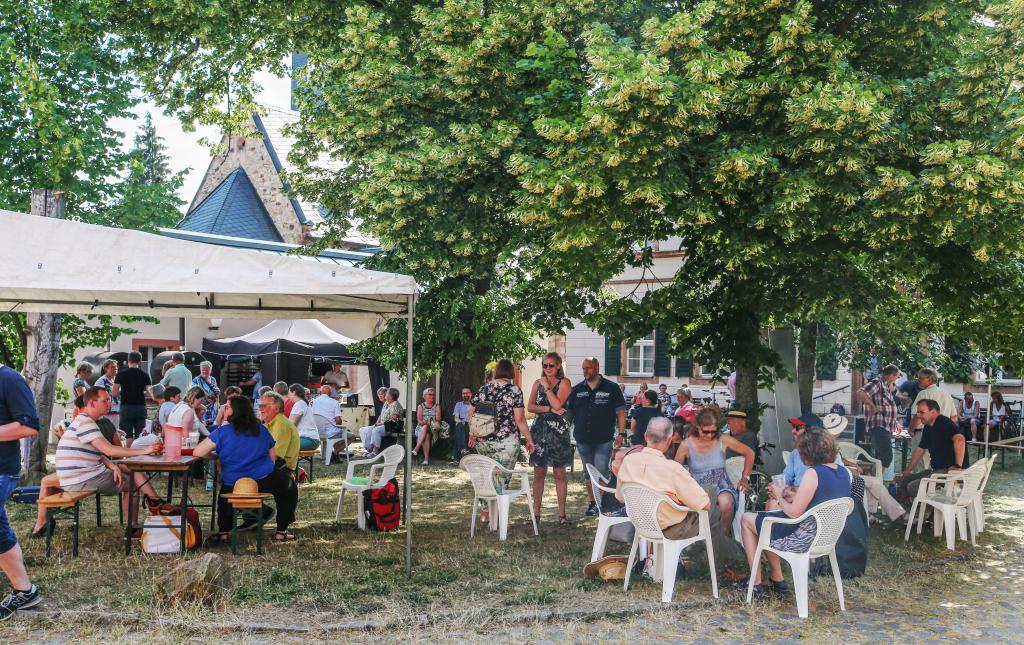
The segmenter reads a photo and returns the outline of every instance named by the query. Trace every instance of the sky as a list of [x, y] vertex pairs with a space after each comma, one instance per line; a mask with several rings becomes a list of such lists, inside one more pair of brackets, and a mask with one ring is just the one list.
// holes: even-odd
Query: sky
[[[204, 138], [217, 143], [221, 137], [218, 129], [211, 127], [197, 128], [196, 132], [185, 132], [176, 118], [166, 114], [150, 100], [135, 107], [135, 119], [112, 119], [110, 125], [123, 134], [123, 147], [129, 150], [146, 112], [150, 112], [158, 135], [163, 138], [170, 161], [170, 167], [173, 172], [190, 169], [178, 196], [184, 200], [186, 209], [199, 187], [211, 157], [209, 149], [198, 142]], [[290, 106], [290, 80], [286, 77], [277, 77], [265, 71], [257, 74], [257, 79], [264, 90], [256, 97], [259, 102], [286, 109]]]

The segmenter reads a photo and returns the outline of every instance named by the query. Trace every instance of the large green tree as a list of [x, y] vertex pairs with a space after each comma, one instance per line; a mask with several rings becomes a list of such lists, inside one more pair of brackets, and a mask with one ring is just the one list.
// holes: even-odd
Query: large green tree
[[[301, 117], [292, 159], [300, 170], [289, 179], [292, 186], [334, 212], [321, 244], [328, 245], [345, 233], [355, 217], [363, 230], [379, 239], [384, 252], [367, 263], [374, 268], [411, 273], [424, 288], [417, 308], [416, 363], [423, 374], [443, 370], [442, 399], [450, 401], [460, 385], [480, 381], [485, 362], [497, 356], [523, 357], [537, 351], [536, 334], [561, 332], [569, 318], [595, 303], [603, 280], [634, 258], [628, 243], [600, 256], [587, 256], [516, 213], [524, 191], [514, 167], [516, 158], [540, 155], [546, 140], [533, 124], [533, 97], [545, 91], [546, 80], [521, 62], [532, 43], [541, 41], [549, 29], [580, 35], [594, 21], [610, 23], [624, 32], [636, 31], [646, 17], [669, 13], [656, 3], [597, 1], [546, 2], [340, 3], [329, 5], [223, 2], [213, 5], [147, 0], [144, 13], [135, 6], [111, 7], [133, 62], [148, 89], [185, 120], [222, 120], [228, 116], [217, 104], [230, 85], [235, 112], [252, 103], [252, 72], [295, 49], [310, 57], [299, 79]], [[394, 321], [381, 333], [363, 347], [392, 368], [404, 365], [405, 323]], [[620, 223], [607, 223], [592, 234], [619, 236]], [[346, 163], [325, 172], [319, 162], [326, 156]]]
[[[552, 30], [549, 48], [530, 57], [559, 91], [557, 98], [537, 101], [537, 124], [549, 141], [543, 153], [520, 163], [522, 184], [532, 190], [519, 208], [522, 217], [546, 223], [552, 232], [574, 231], [566, 242], [600, 255], [615, 241], [585, 234], [611, 213], [625, 212], [666, 232], [686, 254], [674, 282], [637, 300], [619, 300], [591, 317], [600, 329], [636, 337], [653, 327], [672, 331], [674, 341], [710, 362], [738, 365], [749, 402], [753, 371], [777, 360], [757, 333], [765, 326], [830, 320], [851, 327], [884, 324], [887, 313], [906, 306], [911, 293], [940, 319], [952, 321], [981, 274], [1000, 284], [1018, 284], [1024, 177], [1022, 170], [1021, 40], [1020, 3], [954, 2], [895, 3], [779, 1], [771, 2], [685, 3], [671, 19], [649, 19], [640, 39], [601, 24], [584, 35], [583, 68], [591, 71], [567, 87], [569, 60], [579, 55], [576, 39]], [[689, 82], [727, 77], [721, 93], [688, 91]], [[693, 137], [684, 128], [698, 121], [707, 124]]]
[[[66, 196], [66, 216], [85, 219], [99, 211], [110, 198], [111, 180], [122, 168], [121, 135], [107, 124], [114, 118], [128, 116], [136, 100], [132, 82], [114, 42], [95, 12], [95, 3], [79, 0], [0, 0], [0, 168], [0, 208], [29, 212], [32, 190], [39, 189]], [[3, 341], [3, 359], [21, 368], [20, 361], [30, 361], [29, 379], [44, 427], [49, 427], [57, 368], [74, 348], [105, 341], [132, 330], [115, 325], [108, 317], [89, 320], [36, 313], [27, 321], [15, 314], [0, 315], [0, 337]], [[46, 432], [35, 438], [27, 475], [38, 480], [45, 472]], [[25, 328], [51, 330], [46, 334], [36, 334], [29, 356], [25, 356]], [[65, 249], [69, 253], [89, 253], [93, 249]], [[59, 331], [63, 324], [65, 335], [62, 343]]]

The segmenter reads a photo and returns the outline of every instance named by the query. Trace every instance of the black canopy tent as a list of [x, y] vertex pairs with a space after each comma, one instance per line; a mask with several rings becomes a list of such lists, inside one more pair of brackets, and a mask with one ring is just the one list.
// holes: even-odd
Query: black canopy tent
[[310, 375], [318, 376], [328, 369], [331, 362], [364, 365], [368, 367], [372, 398], [377, 406], [376, 397], [372, 394], [377, 388], [390, 385], [389, 372], [376, 363], [363, 361], [349, 351], [349, 346], [356, 341], [331, 329], [317, 319], [297, 319], [293, 320], [275, 320], [261, 328], [242, 336], [221, 339], [203, 338], [202, 354], [214, 364], [214, 372], [219, 372], [225, 361], [254, 358], [260, 358], [259, 368], [263, 384], [268, 385], [280, 381], [304, 383]]

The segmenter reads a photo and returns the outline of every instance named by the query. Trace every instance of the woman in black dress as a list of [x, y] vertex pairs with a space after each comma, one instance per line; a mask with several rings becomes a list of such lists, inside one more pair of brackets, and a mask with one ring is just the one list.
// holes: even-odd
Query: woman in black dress
[[529, 398], [528, 410], [536, 415], [531, 432], [536, 448], [529, 461], [536, 471], [533, 482], [534, 514], [539, 522], [544, 484], [548, 468], [553, 468], [559, 511], [559, 523], [567, 526], [566, 509], [567, 481], [566, 470], [573, 458], [569, 423], [566, 417], [565, 402], [571, 390], [571, 384], [564, 374], [561, 357], [555, 351], [546, 355], [542, 362], [542, 375], [533, 385]]

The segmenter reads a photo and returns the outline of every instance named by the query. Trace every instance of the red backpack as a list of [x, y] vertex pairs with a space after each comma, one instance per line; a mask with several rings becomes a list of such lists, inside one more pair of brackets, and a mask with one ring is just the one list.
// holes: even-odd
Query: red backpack
[[367, 525], [374, 530], [381, 531], [397, 530], [401, 519], [401, 500], [397, 480], [393, 478], [382, 487], [363, 491], [364, 501], [364, 511]]

